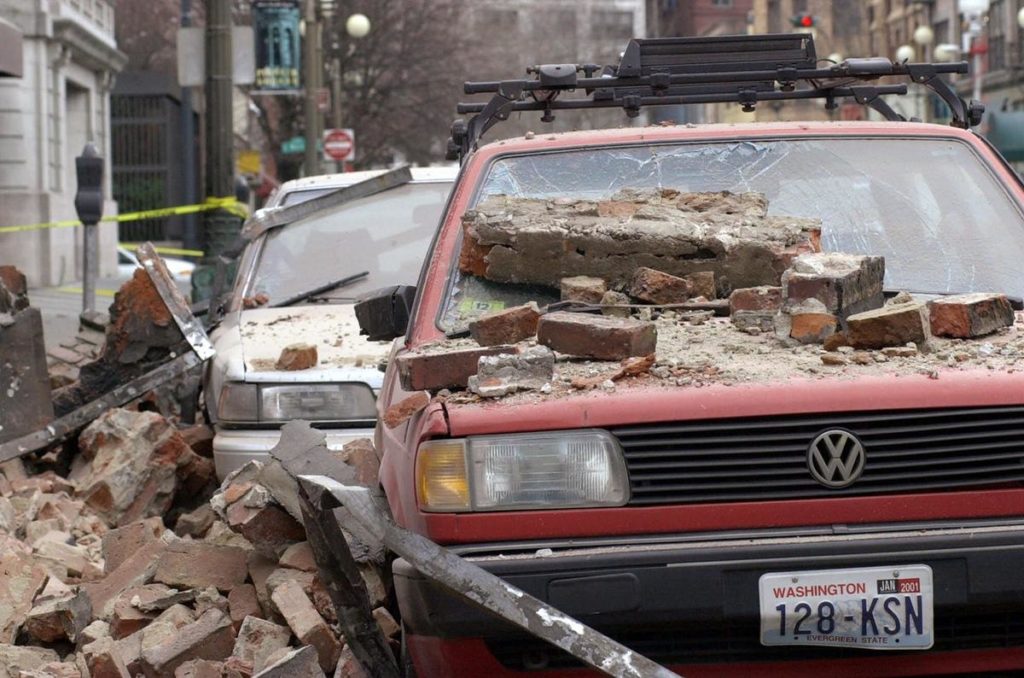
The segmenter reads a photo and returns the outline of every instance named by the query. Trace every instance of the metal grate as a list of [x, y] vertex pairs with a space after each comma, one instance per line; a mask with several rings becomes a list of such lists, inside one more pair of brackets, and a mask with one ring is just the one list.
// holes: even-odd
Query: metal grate
[[[828, 647], [819, 648], [765, 647], [759, 641], [759, 623], [756, 619], [736, 621], [728, 624], [712, 622], [698, 626], [688, 625], [662, 625], [654, 628], [623, 631], [605, 630], [608, 635], [633, 650], [661, 664], [687, 664], [788, 661], [822, 659], [833, 660], [871, 656], [864, 650]], [[1024, 620], [1018, 609], [956, 613], [936, 612], [934, 652], [1020, 647], [1024, 642]], [[575, 658], [537, 639], [511, 632], [485, 641], [488, 648], [498, 661], [507, 668], [517, 670], [570, 668], [581, 665]], [[914, 651], [893, 651], [884, 654], [914, 654]]]
[[[1024, 407], [987, 408], [846, 413], [671, 423], [625, 427], [611, 430], [623, 447], [630, 478], [631, 505], [755, 501], [778, 499], [832, 497], [945, 490], [1024, 483]], [[817, 434], [834, 427], [849, 430], [860, 438], [866, 451], [866, 465], [862, 477], [846, 489], [829, 489], [812, 480], [807, 467], [807, 448]]]

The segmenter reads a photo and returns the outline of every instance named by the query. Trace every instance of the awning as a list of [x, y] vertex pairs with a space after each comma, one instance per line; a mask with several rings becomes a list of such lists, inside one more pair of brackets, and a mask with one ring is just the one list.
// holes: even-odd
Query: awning
[[1009, 161], [1013, 162], [1024, 161], [1024, 112], [1014, 111], [1010, 112], [998, 111], [986, 111], [985, 116], [985, 122], [987, 130], [984, 135], [993, 146]]
[[22, 77], [23, 73], [22, 34], [19, 29], [9, 22], [0, 17], [0, 77]]

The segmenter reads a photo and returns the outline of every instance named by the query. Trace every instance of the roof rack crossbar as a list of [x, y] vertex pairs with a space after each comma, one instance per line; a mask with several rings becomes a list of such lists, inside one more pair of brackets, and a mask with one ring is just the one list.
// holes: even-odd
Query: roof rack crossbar
[[[739, 103], [745, 111], [753, 111], [758, 102], [791, 100], [824, 99], [827, 110], [835, 109], [839, 98], [848, 98], [870, 107], [892, 122], [906, 120], [880, 97], [907, 94], [906, 84], [867, 84], [884, 77], [903, 78], [933, 90], [951, 109], [953, 126], [966, 129], [979, 123], [985, 107], [978, 101], [964, 101], [940, 75], [968, 73], [968, 63], [894, 63], [884, 57], [854, 58], [819, 69], [811, 35], [782, 34], [682, 38], [632, 39], [616, 67], [591, 64], [556, 64], [529, 67], [526, 71], [536, 77], [520, 80], [465, 82], [466, 94], [493, 93], [487, 103], [458, 103], [459, 114], [475, 114], [468, 121], [456, 119], [448, 146], [448, 159], [463, 159], [487, 130], [514, 112], [542, 111], [542, 122], [552, 122], [555, 111], [621, 107], [630, 117], [638, 115], [642, 107], [704, 103]], [[573, 92], [572, 98], [559, 98]]]

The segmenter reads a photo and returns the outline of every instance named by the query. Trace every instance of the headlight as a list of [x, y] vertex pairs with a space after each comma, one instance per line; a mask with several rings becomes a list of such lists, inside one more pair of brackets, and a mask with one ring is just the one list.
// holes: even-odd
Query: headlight
[[371, 420], [376, 418], [375, 399], [372, 389], [366, 384], [356, 383], [265, 385], [231, 382], [223, 386], [218, 407], [218, 419], [230, 423], [276, 423], [296, 419], [320, 421]]
[[518, 510], [612, 506], [622, 506], [628, 499], [628, 478], [622, 453], [615, 439], [605, 431], [590, 429], [542, 433], [472, 437], [465, 439], [429, 441], [420, 446], [416, 461], [418, 499], [422, 510], [434, 512]]
[[265, 386], [260, 387], [261, 401], [261, 421], [285, 421], [294, 419], [331, 420], [374, 419], [376, 415], [374, 395], [370, 387], [363, 384], [349, 383], [351, 384], [316, 384]]

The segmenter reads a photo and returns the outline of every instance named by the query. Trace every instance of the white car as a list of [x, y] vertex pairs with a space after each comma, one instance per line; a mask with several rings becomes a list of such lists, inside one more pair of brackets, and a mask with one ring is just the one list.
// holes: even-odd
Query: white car
[[[264, 459], [280, 438], [279, 428], [288, 420], [307, 419], [325, 431], [329, 449], [339, 449], [349, 440], [372, 436], [376, 421], [376, 397], [384, 376], [378, 366], [390, 352], [391, 342], [370, 341], [360, 335], [352, 303], [364, 293], [390, 285], [414, 285], [457, 173], [457, 168], [413, 168], [412, 181], [366, 197], [316, 211], [254, 237], [241, 255], [232, 297], [222, 321], [210, 335], [216, 350], [203, 379], [207, 410], [215, 430], [213, 445], [217, 475], [222, 478], [251, 459]], [[290, 206], [378, 175], [382, 172], [354, 172], [285, 182], [267, 208]], [[316, 345], [319, 364], [309, 369], [282, 371], [275, 366], [283, 348], [297, 342]], [[323, 287], [346, 279], [331, 290]]]
[[[135, 269], [142, 267], [134, 252], [125, 246], [117, 245], [118, 263], [118, 280], [126, 280], [133, 276]], [[161, 256], [173, 278], [179, 285], [188, 285], [195, 266], [192, 262], [180, 259]]]

